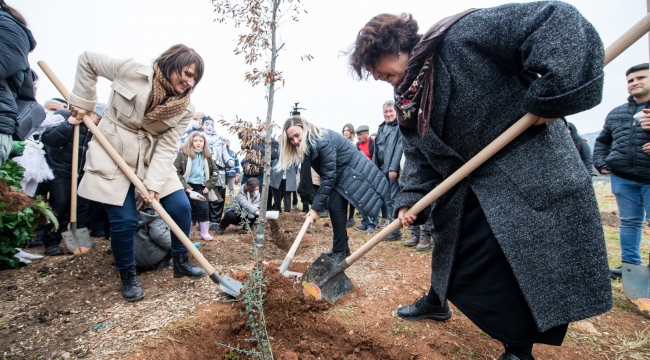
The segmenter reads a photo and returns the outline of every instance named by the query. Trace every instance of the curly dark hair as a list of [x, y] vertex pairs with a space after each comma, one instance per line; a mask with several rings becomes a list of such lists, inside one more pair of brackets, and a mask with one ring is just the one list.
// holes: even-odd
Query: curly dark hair
[[369, 69], [375, 66], [380, 56], [387, 54], [391, 54], [398, 55], [401, 51], [410, 52], [420, 40], [423, 35], [417, 33], [419, 28], [416, 20], [414, 20], [411, 14], [404, 13], [400, 15], [388, 14], [381, 14], [374, 17], [362, 28], [357, 36], [356, 40], [347, 53], [349, 56], [349, 65], [353, 73], [357, 76], [359, 80], [367, 78], [370, 74]]

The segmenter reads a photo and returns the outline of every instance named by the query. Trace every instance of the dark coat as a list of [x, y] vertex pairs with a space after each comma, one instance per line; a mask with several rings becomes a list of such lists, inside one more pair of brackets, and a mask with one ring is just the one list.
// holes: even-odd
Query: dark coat
[[650, 156], [642, 152], [642, 146], [650, 141], [650, 131], [643, 131], [638, 120], [633, 118], [636, 104], [632, 96], [630, 96], [627, 103], [617, 107], [607, 115], [603, 129], [595, 141], [593, 157], [595, 166], [599, 171], [607, 167], [617, 176], [630, 180], [650, 183]]
[[588, 144], [587, 145], [587, 140], [581, 138], [576, 127], [573, 123], [567, 122], [567, 127], [571, 130], [570, 135], [573, 142], [580, 156], [581, 160], [585, 166], [586, 171], [591, 175], [593, 172], [593, 161], [591, 151]]
[[[368, 141], [370, 142], [368, 148], [368, 149], [370, 153], [370, 159], [371, 161], [374, 157], [374, 151], [375, 143], [373, 139], [369, 137]], [[356, 145], [359, 150], [361, 150], [359, 141], [358, 143], [357, 141]], [[364, 154], [365, 156], [365, 153]]]
[[[74, 126], [66, 120], [70, 115], [70, 110], [60, 110], [54, 113], [59, 114], [63, 116], [65, 120], [57, 126], [46, 128], [41, 135], [41, 141], [44, 143], [47, 156], [46, 157], [48, 164], [56, 176], [71, 176]], [[79, 125], [79, 148], [78, 171], [79, 176], [83, 175], [83, 169], [85, 162], [88, 145], [93, 136], [89, 129], [83, 123]]]
[[[374, 148], [372, 162], [379, 167], [379, 159], [378, 152], [381, 151], [383, 155], [383, 163], [381, 167], [382, 173], [386, 174], [390, 171], [400, 173], [400, 163], [403, 153], [401, 135], [396, 119], [390, 123], [383, 122], [378, 128], [377, 136], [374, 141]], [[381, 137], [385, 137], [383, 148], [379, 150], [378, 141]]]
[[[573, 7], [561, 2], [538, 2], [522, 4], [510, 4], [471, 13], [450, 27], [434, 54], [434, 103], [427, 136], [423, 139], [415, 128], [401, 127], [406, 161], [401, 177], [402, 192], [396, 197], [395, 208], [410, 207], [528, 112], [547, 118], [557, 118], [586, 110], [598, 104], [602, 98], [604, 52], [602, 42], [592, 25]], [[438, 295], [445, 299], [469, 187], [475, 193], [497, 240], [509, 263], [540, 331], [603, 313], [612, 307], [612, 299], [604, 237], [593, 187], [562, 121], [552, 121], [542, 125], [529, 128], [434, 203], [432, 210], [435, 245], [432, 256], [432, 286]], [[530, 87], [522, 83], [517, 75], [523, 68], [542, 75]], [[429, 213], [423, 211], [418, 218], [424, 220]]]
[[17, 124], [17, 115], [18, 109], [15, 99], [20, 88], [25, 80], [26, 76], [31, 76], [30, 68], [28, 60], [28, 54], [36, 47], [36, 42], [32, 35], [31, 31], [4, 11], [0, 9], [0, 134], [13, 135]]
[[324, 130], [323, 137], [316, 141], [314, 145], [309, 147], [309, 155], [311, 159], [311, 166], [320, 177], [320, 186], [313, 201], [312, 208], [319, 212], [327, 209], [327, 200], [334, 190], [336, 191], [355, 207], [362, 215], [369, 217], [377, 214], [383, 202], [389, 199], [390, 194], [388, 181], [377, 167], [347, 139], [340, 134], [329, 130]]

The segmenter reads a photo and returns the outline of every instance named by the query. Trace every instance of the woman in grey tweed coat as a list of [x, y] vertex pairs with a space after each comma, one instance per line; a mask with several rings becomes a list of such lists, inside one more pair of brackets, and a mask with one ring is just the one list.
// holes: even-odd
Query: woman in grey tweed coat
[[[562, 122], [552, 120], [591, 108], [599, 103], [602, 95], [604, 54], [602, 43], [592, 25], [571, 6], [561, 2], [550, 1], [524, 4], [509, 4], [489, 9], [471, 10], [442, 20], [423, 35], [418, 34], [417, 22], [408, 14], [375, 16], [360, 32], [350, 52], [350, 64], [360, 79], [370, 75], [394, 85], [406, 162], [401, 178], [401, 192], [395, 201], [399, 216], [404, 225], [423, 223], [430, 210], [434, 221], [431, 287], [429, 294], [398, 311], [399, 316], [408, 320], [431, 318], [443, 320], [452, 315], [445, 300], [450, 301], [485, 332], [503, 343], [506, 349], [501, 359], [532, 359], [532, 343], [561, 345], [569, 322], [597, 315], [611, 309], [612, 301], [604, 239], [597, 205], [590, 179]], [[403, 216], [406, 210], [481, 150], [528, 111], [541, 119], [434, 203], [430, 209], [412, 217]]]

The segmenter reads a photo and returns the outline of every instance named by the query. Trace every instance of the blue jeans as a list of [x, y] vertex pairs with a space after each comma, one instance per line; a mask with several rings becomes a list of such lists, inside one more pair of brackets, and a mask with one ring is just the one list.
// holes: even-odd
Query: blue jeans
[[[130, 185], [126, 198], [122, 206], [109, 205], [105, 205], [107, 216], [110, 222], [111, 236], [111, 247], [115, 262], [115, 268], [118, 270], [126, 270], [136, 265], [134, 253], [134, 238], [139, 222], [139, 214], [136, 208], [134, 186]], [[189, 237], [191, 226], [191, 213], [190, 204], [186, 194], [183, 190], [179, 190], [169, 195], [160, 199], [160, 203], [185, 234]], [[189, 252], [174, 233], [170, 231], [172, 255], [173, 256]]]
[[615, 196], [619, 212], [620, 223], [619, 232], [621, 251], [621, 257], [623, 262], [637, 265], [641, 264], [640, 249], [640, 245], [642, 233], [643, 220], [648, 218], [650, 211], [650, 183], [643, 183], [622, 178], [611, 173], [611, 186], [612, 192]]

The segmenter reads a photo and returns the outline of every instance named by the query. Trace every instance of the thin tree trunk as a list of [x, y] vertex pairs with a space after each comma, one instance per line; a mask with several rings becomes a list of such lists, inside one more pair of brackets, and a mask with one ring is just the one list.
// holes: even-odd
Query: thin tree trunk
[[271, 168], [271, 149], [273, 132], [272, 123], [272, 116], [274, 100], [276, 59], [277, 55], [276, 34], [276, 18], [279, 5], [282, 0], [273, 0], [272, 20], [271, 29], [271, 72], [274, 78], [270, 82], [268, 86], [266, 127], [265, 148], [263, 186], [260, 203], [260, 214], [257, 225], [256, 232], [256, 245], [261, 248], [264, 244], [264, 231], [266, 224], [266, 214], [270, 182]]

